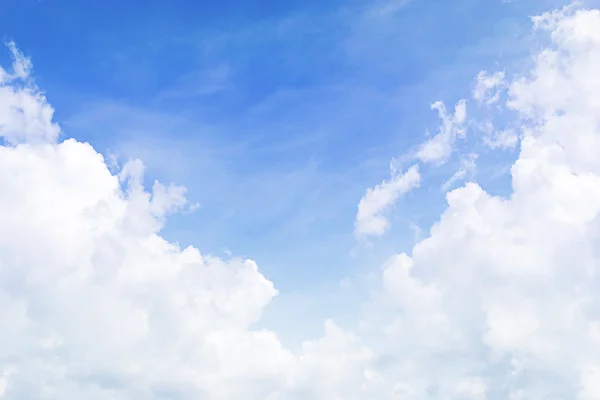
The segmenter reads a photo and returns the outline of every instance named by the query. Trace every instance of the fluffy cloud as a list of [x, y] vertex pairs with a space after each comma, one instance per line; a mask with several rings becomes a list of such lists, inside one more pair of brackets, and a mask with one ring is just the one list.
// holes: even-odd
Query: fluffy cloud
[[569, 8], [549, 13], [535, 19], [537, 28], [550, 35], [551, 45], [535, 56], [535, 64], [528, 74], [507, 84], [508, 108], [514, 111], [521, 140], [519, 157], [511, 168], [513, 193], [505, 197], [492, 196], [474, 182], [447, 193], [448, 207], [430, 230], [430, 235], [415, 246], [410, 254], [395, 256], [384, 268], [383, 279], [385, 294], [378, 304], [390, 307], [384, 331], [389, 341], [380, 339], [378, 343], [389, 362], [389, 376], [401, 376], [409, 382], [415, 398], [558, 399], [599, 399], [597, 381], [600, 356], [600, 297], [597, 293], [598, 281], [600, 217], [600, 166], [596, 154], [600, 153], [600, 80], [594, 72], [600, 70], [600, 11]]
[[[52, 109], [28, 79], [29, 63], [16, 49], [13, 71], [0, 73], [0, 134], [7, 143], [0, 153], [0, 399], [83, 399], [175, 398], [180, 399], [491, 399], [597, 399], [599, 395], [600, 348], [599, 243], [600, 225], [600, 59], [600, 10], [566, 9], [537, 18], [537, 27], [553, 41], [537, 58], [529, 74], [506, 84], [507, 107], [514, 111], [520, 135], [520, 153], [511, 170], [513, 191], [506, 197], [492, 196], [474, 182], [447, 193], [448, 208], [411, 252], [394, 255], [383, 267], [380, 290], [368, 301], [355, 334], [327, 320], [323, 337], [305, 342], [297, 351], [283, 347], [274, 332], [252, 328], [277, 291], [250, 260], [223, 260], [201, 254], [193, 247], [182, 249], [159, 236], [166, 215], [187, 206], [182, 188], [156, 183], [150, 192], [141, 187], [143, 167], [137, 160], [124, 166], [120, 174], [112, 175], [103, 157], [89, 145], [72, 139], [59, 142], [57, 126], [51, 122]], [[458, 107], [447, 126], [451, 129], [465, 118]], [[367, 215], [376, 215], [388, 201], [379, 200]]]
[[158, 235], [168, 214], [188, 207], [184, 188], [154, 183], [151, 192], [143, 189], [143, 164], [138, 160], [129, 161], [115, 176], [102, 156], [88, 144], [69, 139], [58, 142], [59, 128], [52, 120], [53, 110], [29, 77], [30, 61], [11, 44], [14, 62], [12, 71], [0, 71], [0, 135], [7, 144], [0, 147], [0, 281], [0, 399], [83, 399], [177, 398], [184, 399], [244, 399], [345, 398], [359, 392], [370, 353], [353, 335], [327, 321], [324, 338], [306, 342], [298, 355], [283, 347], [273, 332], [251, 328], [277, 292], [273, 284], [262, 276], [254, 261], [234, 258], [227, 261], [204, 255], [192, 247], [182, 249]]
[[29, 74], [31, 67], [31, 62], [18, 51], [14, 43], [10, 41], [8, 45], [13, 57], [12, 73], [0, 67], [0, 137], [10, 144], [22, 142], [35, 142], [51, 140], [55, 140], [59, 134], [60, 128], [52, 122], [53, 110], [46, 102], [44, 97], [30, 81]]

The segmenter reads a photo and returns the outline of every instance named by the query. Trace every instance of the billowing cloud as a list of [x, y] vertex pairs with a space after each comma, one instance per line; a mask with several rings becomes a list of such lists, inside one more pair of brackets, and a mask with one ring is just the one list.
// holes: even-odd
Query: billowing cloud
[[553, 44], [536, 55], [534, 68], [526, 75], [507, 83], [508, 106], [518, 117], [512, 124], [519, 127], [520, 153], [511, 170], [513, 192], [507, 197], [492, 196], [474, 182], [447, 193], [448, 207], [424, 239], [413, 248], [411, 253], [394, 256], [384, 268], [382, 280], [385, 294], [371, 310], [374, 314], [381, 313], [382, 306], [389, 307], [386, 319], [380, 316], [367, 321], [384, 325], [378, 345], [386, 366], [379, 372], [403, 378], [406, 398], [539, 399], [596, 399], [600, 394], [597, 383], [600, 355], [600, 297], [597, 292], [598, 282], [600, 215], [600, 166], [592, 154], [600, 153], [600, 81], [592, 71], [600, 70], [600, 11], [567, 9], [543, 15], [537, 27], [550, 35]]
[[8, 45], [13, 57], [12, 71], [10, 72], [0, 67], [0, 137], [10, 144], [22, 142], [33, 142], [54, 140], [59, 136], [60, 128], [51, 121], [54, 110], [46, 102], [44, 97], [35, 86], [31, 83], [29, 75], [31, 67], [31, 61], [18, 51], [14, 43], [10, 41]]
[[327, 321], [324, 338], [305, 342], [300, 355], [283, 347], [274, 332], [252, 328], [277, 292], [272, 282], [266, 279], [252, 260], [234, 258], [226, 260], [204, 255], [195, 247], [182, 248], [163, 239], [159, 233], [168, 214], [188, 207], [184, 188], [155, 182], [149, 192], [143, 186], [144, 165], [138, 160], [129, 161], [114, 175], [105, 159], [88, 144], [71, 139], [59, 141], [60, 128], [52, 122], [53, 110], [29, 77], [30, 61], [11, 44], [14, 62], [11, 72], [2, 69], [0, 87], [0, 135], [7, 144], [0, 147], [0, 376], [0, 399], [40, 398], [85, 399], [175, 398], [180, 399], [259, 399], [348, 398], [361, 389], [370, 353], [354, 335]]
[[600, 298], [598, 294], [600, 255], [600, 76], [600, 10], [570, 9], [545, 15], [537, 25], [553, 42], [537, 56], [532, 71], [506, 85], [507, 106], [516, 114], [521, 151], [511, 170], [512, 192], [504, 197], [492, 196], [473, 181], [446, 194], [448, 206], [424, 238], [411, 251], [393, 256], [383, 267], [380, 289], [367, 301], [355, 334], [327, 320], [322, 337], [308, 340], [298, 349], [286, 349], [273, 331], [254, 329], [254, 324], [278, 292], [251, 260], [213, 258], [192, 247], [183, 249], [159, 236], [165, 216], [187, 206], [182, 187], [157, 184], [148, 192], [141, 186], [143, 166], [137, 160], [125, 165], [119, 175], [112, 174], [102, 156], [89, 145], [72, 139], [58, 142], [58, 127], [51, 122], [52, 109], [30, 82], [23, 86], [24, 57], [16, 53], [13, 72], [3, 71], [0, 93], [0, 134], [7, 142], [0, 152], [0, 399], [89, 399], [170, 398], [181, 399], [453, 399], [490, 400], [597, 399], [600, 394]]
[[[426, 238], [415, 246], [410, 257], [405, 255], [387, 267], [384, 275], [390, 298], [397, 299], [402, 314], [393, 324], [392, 335], [395, 341], [406, 341], [420, 349], [427, 345], [433, 330], [438, 341], [428, 348], [448, 363], [441, 362], [442, 369], [468, 371], [467, 376], [446, 378], [451, 374], [434, 369], [429, 376], [441, 375], [435, 387], [450, 390], [458, 379], [479, 381], [472, 398], [485, 387], [485, 398], [497, 399], [598, 398], [597, 377], [600, 344], [598, 330], [600, 314], [600, 297], [597, 293], [599, 256], [600, 200], [600, 164], [592, 155], [600, 152], [600, 81], [592, 72], [600, 69], [600, 12], [596, 10], [567, 10], [545, 15], [543, 29], [548, 30], [553, 44], [537, 55], [534, 70], [508, 85], [509, 107], [517, 113], [521, 133], [520, 154], [511, 171], [513, 192], [507, 197], [491, 196], [474, 182], [447, 194], [448, 207]], [[401, 289], [410, 295], [397, 296]], [[432, 383], [426, 380], [422, 390]]]

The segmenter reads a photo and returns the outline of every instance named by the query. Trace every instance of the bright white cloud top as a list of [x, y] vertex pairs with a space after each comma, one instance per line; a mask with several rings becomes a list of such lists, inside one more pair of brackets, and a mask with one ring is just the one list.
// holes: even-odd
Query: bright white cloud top
[[[502, 89], [518, 126], [520, 153], [511, 170], [513, 191], [508, 198], [494, 197], [473, 182], [447, 193], [448, 206], [427, 236], [408, 253], [392, 257], [382, 269], [380, 291], [365, 301], [367, 314], [360, 316], [360, 332], [352, 333], [327, 320], [322, 338], [307, 340], [300, 349], [285, 349], [274, 332], [252, 328], [277, 291], [251, 260], [226, 260], [205, 256], [193, 247], [182, 249], [159, 236], [166, 215], [186, 206], [183, 188], [155, 184], [150, 193], [142, 189], [142, 164], [136, 161], [125, 165], [119, 175], [111, 173], [103, 157], [89, 145], [72, 139], [60, 142], [50, 107], [30, 79], [30, 62], [11, 45], [15, 62], [10, 71], [0, 70], [0, 134], [7, 144], [0, 148], [0, 396], [4, 399], [323, 399], [500, 399], [523, 400], [562, 399], [596, 400], [600, 398], [600, 157], [600, 11], [568, 8], [535, 19], [536, 27], [549, 33], [551, 44], [537, 55], [530, 72], [502, 85], [488, 80], [482, 92]], [[380, 234], [387, 224], [377, 214], [419, 181], [415, 168], [411, 180], [403, 174], [369, 192], [362, 202], [364, 227], [365, 233]], [[452, 117], [443, 113], [443, 130], [420, 150], [423, 162], [442, 162], [452, 149], [455, 126], [467, 120], [461, 102]]]

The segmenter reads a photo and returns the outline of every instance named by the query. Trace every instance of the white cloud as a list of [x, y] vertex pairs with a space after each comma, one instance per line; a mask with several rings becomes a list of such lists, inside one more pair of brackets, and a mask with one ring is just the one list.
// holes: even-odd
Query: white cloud
[[480, 124], [480, 129], [484, 134], [482, 139], [483, 145], [491, 149], [498, 149], [502, 150], [513, 149], [518, 145], [519, 139], [517, 132], [513, 128], [509, 128], [501, 130], [496, 129], [490, 121]]
[[[356, 336], [327, 321], [323, 338], [306, 341], [298, 354], [284, 347], [273, 332], [251, 328], [278, 291], [259, 271], [254, 261], [234, 258], [226, 260], [204, 255], [192, 247], [182, 249], [158, 235], [168, 214], [189, 206], [183, 188], [155, 183], [150, 192], [142, 186], [144, 167], [139, 160], [131, 160], [118, 171], [88, 144], [71, 139], [58, 142], [59, 127], [51, 122], [53, 110], [30, 80], [22, 54], [14, 51], [15, 71], [3, 73], [0, 85], [0, 112], [4, 121], [0, 133], [8, 143], [0, 148], [0, 345], [0, 397], [4, 399], [38, 398], [85, 399], [175, 398], [182, 399], [326, 399], [370, 396], [369, 380], [374, 378], [367, 368], [371, 354]], [[24, 112], [22, 104], [37, 112]]]
[[460, 161], [460, 166], [458, 170], [442, 185], [442, 189], [445, 191], [452, 187], [454, 184], [467, 178], [472, 178], [477, 170], [476, 162], [478, 155], [474, 153], [470, 153], [465, 155], [461, 156]]
[[[422, 360], [435, 353], [439, 368], [430, 360], [416, 362], [433, 378], [420, 381], [421, 374], [414, 374], [415, 390], [422, 393], [434, 382], [439, 393], [451, 393], [457, 382], [480, 382], [482, 385], [462, 385], [460, 389], [473, 388], [473, 397], [499, 399], [598, 398], [597, 376], [600, 354], [597, 327], [600, 320], [600, 297], [597, 292], [598, 282], [600, 215], [600, 166], [592, 154], [600, 153], [600, 79], [591, 72], [600, 70], [600, 12], [596, 10], [565, 11], [549, 28], [554, 44], [540, 53], [533, 71], [509, 85], [509, 106], [520, 115], [521, 152], [512, 169], [513, 191], [510, 197], [491, 196], [473, 182], [447, 194], [448, 208], [430, 231], [430, 236], [415, 246], [411, 256], [400, 257], [408, 272], [401, 275], [388, 272], [399, 268], [397, 262], [385, 268], [384, 281], [403, 282], [400, 286], [387, 284], [390, 302], [404, 292], [394, 326], [401, 328], [389, 331], [391, 343], [407, 343], [418, 350]], [[431, 342], [430, 331], [435, 331], [440, 343]], [[457, 369], [466, 376], [452, 375]], [[407, 299], [425, 299], [410, 303]]]
[[422, 145], [416, 154], [417, 158], [423, 162], [438, 165], [444, 164], [450, 157], [457, 137], [464, 137], [465, 133], [465, 129], [464, 125], [467, 115], [466, 104], [466, 100], [460, 100], [455, 106], [454, 114], [449, 115], [444, 104], [438, 101], [432, 104], [431, 108], [438, 111], [439, 116], [442, 121], [437, 134]]
[[420, 185], [420, 174], [417, 166], [415, 165], [402, 174], [398, 173], [393, 170], [393, 174], [391, 180], [385, 180], [373, 188], [369, 188], [359, 203], [355, 223], [355, 233], [360, 236], [367, 235], [381, 236], [389, 227], [389, 222], [385, 215], [385, 211], [395, 203], [399, 197], [416, 187]]
[[578, 399], [583, 400], [591, 400], [600, 398], [600, 367], [596, 365], [593, 365], [587, 368], [583, 368], [581, 379], [581, 390], [578, 395]]
[[[511, 170], [514, 191], [507, 197], [491, 196], [474, 182], [447, 193], [448, 206], [423, 240], [408, 254], [396, 254], [383, 267], [381, 288], [368, 305], [355, 334], [327, 320], [323, 337], [306, 341], [297, 351], [284, 347], [274, 332], [252, 328], [277, 291], [250, 260], [223, 260], [202, 254], [193, 247], [181, 249], [158, 235], [167, 214], [185, 206], [184, 189], [157, 185], [148, 193], [141, 185], [142, 164], [134, 161], [125, 166], [121, 175], [111, 173], [103, 157], [89, 145], [72, 140], [57, 142], [51, 108], [34, 88], [23, 88], [6, 79], [1, 82], [0, 107], [6, 125], [27, 127], [22, 115], [9, 111], [15, 96], [25, 96], [35, 109], [48, 112], [27, 114], [38, 128], [21, 135], [18, 129], [0, 130], [2, 137], [20, 139], [0, 148], [0, 390], [2, 399], [123, 399], [136, 398], [301, 400], [432, 399], [597, 399], [600, 364], [600, 305], [599, 286], [600, 192], [600, 78], [592, 72], [600, 70], [600, 11], [571, 9], [541, 28], [548, 29], [554, 43], [540, 54], [530, 74], [508, 84], [509, 106], [519, 115], [520, 153]], [[390, 205], [388, 193], [375, 203]], [[365, 215], [377, 215], [381, 207]]]
[[[11, 41], [8, 45], [13, 57], [12, 73], [0, 67], [0, 136], [9, 143], [13, 144], [26, 141], [31, 142], [55, 140], [60, 131], [59, 127], [52, 122], [53, 110], [47, 103], [45, 98], [29, 80], [29, 75], [31, 67], [31, 61], [20, 52]], [[24, 87], [17, 87], [10, 85], [19, 80]]]
[[4, 369], [1, 376], [0, 374], [0, 399], [2, 399], [6, 392], [7, 387], [7, 383], [11, 376], [12, 375], [16, 372], [15, 368], [13, 366], [9, 366], [4, 368]]
[[479, 102], [488, 105], [494, 104], [500, 100], [501, 91], [505, 86], [505, 73], [500, 71], [490, 75], [487, 71], [481, 71], [476, 78], [476, 84], [473, 93], [473, 98]]
[[485, 383], [481, 379], [473, 378], [459, 381], [456, 386], [456, 395], [462, 398], [473, 400], [486, 400], [486, 393], [487, 389]]

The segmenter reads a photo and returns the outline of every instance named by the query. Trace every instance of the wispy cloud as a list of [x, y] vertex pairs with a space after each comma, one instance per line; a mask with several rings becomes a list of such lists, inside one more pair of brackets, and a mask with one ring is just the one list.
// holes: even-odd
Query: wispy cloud
[[465, 155], [461, 156], [460, 161], [460, 166], [458, 170], [442, 185], [442, 190], [446, 191], [458, 182], [459, 182], [467, 178], [471, 178], [475, 175], [476, 169], [476, 162], [478, 155], [474, 153], [470, 153]]
[[431, 108], [438, 111], [438, 115], [442, 121], [437, 134], [420, 146], [416, 155], [418, 159], [425, 163], [430, 163], [439, 165], [444, 163], [449, 159], [454, 148], [455, 141], [465, 136], [465, 128], [464, 124], [467, 116], [466, 104], [466, 100], [460, 100], [456, 105], [453, 114], [448, 114], [445, 105], [439, 101], [432, 104]]
[[359, 236], [365, 236], [369, 235], [380, 236], [389, 228], [389, 223], [383, 213], [397, 201], [402, 195], [419, 186], [420, 182], [420, 174], [417, 166], [413, 166], [403, 173], [394, 171], [390, 180], [385, 180], [373, 188], [368, 189], [366, 193], [360, 201], [358, 205], [358, 210], [355, 223], [355, 233]]
[[156, 101], [195, 99], [220, 93], [231, 88], [232, 83], [230, 79], [231, 69], [227, 64], [222, 64], [205, 69], [197, 70], [188, 72], [177, 78], [176, 83], [160, 91], [156, 96]]

